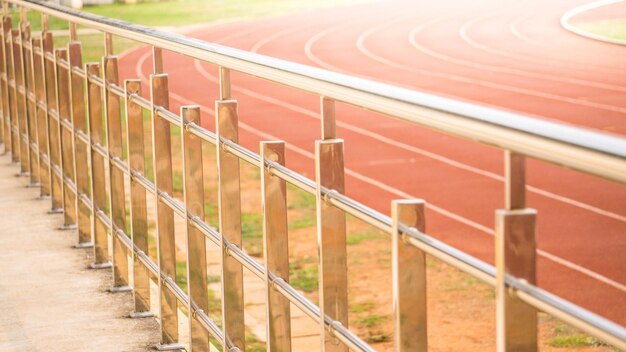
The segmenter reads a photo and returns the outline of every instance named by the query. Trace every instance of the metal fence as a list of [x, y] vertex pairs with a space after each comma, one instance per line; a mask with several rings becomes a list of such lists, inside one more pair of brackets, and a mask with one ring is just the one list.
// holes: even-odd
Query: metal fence
[[[41, 196], [51, 196], [51, 212], [63, 212], [65, 227], [78, 227], [78, 246], [94, 246], [94, 268], [113, 267], [113, 290], [134, 290], [135, 317], [150, 316], [150, 274], [158, 278], [161, 349], [179, 348], [177, 308], [182, 305], [189, 311], [190, 348], [208, 351], [210, 335], [229, 351], [245, 350], [243, 268], [265, 280], [267, 295], [267, 346], [270, 351], [290, 351], [290, 302], [319, 323], [323, 351], [374, 350], [347, 327], [346, 213], [390, 234], [392, 242], [394, 344], [397, 351], [427, 351], [425, 254], [431, 255], [496, 287], [498, 351], [533, 351], [537, 349], [537, 311], [544, 311], [619, 348], [626, 349], [626, 329], [535, 286], [535, 210], [525, 208], [525, 157], [532, 157], [626, 184], [626, 140], [618, 138], [438, 97], [233, 49], [36, 1], [3, 0], [1, 76], [2, 142], [34, 184], [40, 184]], [[334, 101], [348, 103], [460, 137], [501, 148], [506, 156], [506, 208], [496, 212], [496, 267], [486, 263], [425, 234], [423, 200], [394, 200], [390, 218], [344, 195], [343, 141], [335, 135]], [[261, 142], [259, 155], [238, 145], [237, 102], [231, 98], [230, 73], [231, 69], [321, 96], [321, 139], [315, 143], [315, 181], [284, 167], [285, 144], [280, 141]], [[289, 285], [286, 190], [287, 182], [316, 196], [319, 267], [319, 307]], [[220, 70], [220, 98], [216, 103], [215, 133], [201, 127], [199, 106], [184, 106], [177, 115], [168, 108], [168, 75], [163, 72], [162, 49], [217, 65]], [[242, 251], [239, 167], [241, 160], [261, 169], [261, 194], [263, 202], [264, 266]], [[154, 73], [150, 77], [150, 99], [142, 98], [140, 80], [119, 81], [117, 57], [112, 52], [113, 34], [153, 46]], [[204, 219], [202, 142], [215, 144], [218, 168], [219, 232]], [[222, 328], [208, 317], [206, 246], [207, 239], [221, 248]], [[187, 294], [175, 283], [174, 216], [185, 218], [188, 241]], [[100, 63], [83, 64], [76, 29], [79, 24], [103, 32], [105, 55]], [[171, 126], [181, 128], [184, 202], [173, 197]], [[155, 195], [158, 263], [148, 257], [147, 193]], [[48, 28], [48, 15], [68, 21], [70, 41], [66, 48], [54, 48], [52, 35]], [[26, 10], [41, 12], [43, 31], [32, 38]], [[146, 175], [144, 139], [152, 138], [154, 182]], [[130, 179], [130, 234], [126, 229], [125, 177]], [[21, 9], [21, 20], [14, 29], [9, 12], [9, 3]], [[152, 136], [144, 136], [143, 111], [151, 111]], [[130, 289], [127, 253], [132, 253], [134, 286]], [[123, 151], [123, 128], [126, 132], [127, 151]]]

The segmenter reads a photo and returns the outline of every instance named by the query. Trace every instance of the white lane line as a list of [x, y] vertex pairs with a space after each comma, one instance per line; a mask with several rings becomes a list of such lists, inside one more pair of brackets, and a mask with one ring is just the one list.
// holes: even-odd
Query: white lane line
[[[623, 292], [626, 292], [626, 286], [620, 283], [591, 270], [585, 268], [565, 259], [545, 251], [537, 249], [538, 254], [556, 263], [564, 266], [607, 284]], [[426, 207], [431, 210], [444, 216], [478, 230], [489, 235], [493, 236], [494, 234], [492, 229], [479, 223], [456, 214], [438, 206], [432, 203], [427, 203]], [[357, 172], [349, 168], [345, 169], [346, 174], [371, 185], [403, 198], [416, 198], [414, 196]], [[239, 126], [243, 129], [255, 134], [264, 139], [269, 140], [277, 140], [278, 138], [257, 129], [245, 123], [240, 121]], [[143, 65], [147, 58], [151, 56], [151, 52], [147, 51], [139, 60], [136, 66], [136, 72], [139, 78], [145, 81], [147, 79], [142, 70]], [[287, 148], [307, 158], [314, 160], [315, 156], [311, 153], [290, 143], [286, 143]], [[201, 67], [200, 74], [212, 82], [218, 81], [217, 78], [207, 72], [196, 62], [195, 68]], [[195, 102], [188, 100], [177, 94], [171, 93], [172, 98], [183, 104], [195, 104]], [[209, 114], [214, 116], [214, 111], [202, 105], [201, 110]], [[232, 88], [235, 90], [236, 86]]]
[[[421, 24], [413, 28], [408, 35], [408, 41], [412, 47], [425, 54], [443, 61], [480, 70], [491, 72], [500, 72], [519, 76], [551, 81], [570, 84], [586, 87], [592, 87], [620, 92], [626, 92], [626, 87], [581, 79], [537, 73], [525, 70], [491, 64], [484, 64], [477, 62], [453, 57], [434, 50], [420, 44], [417, 40], [417, 35], [425, 30], [429, 27], [441, 21], [445, 17], [441, 17]], [[582, 99], [571, 98], [577, 101], [587, 101]], [[555, 95], [561, 97], [563, 96]]]
[[454, 74], [449, 74], [421, 69], [398, 63], [375, 54], [365, 46], [365, 40], [372, 34], [382, 28], [387, 27], [393, 24], [383, 23], [383, 24], [373, 27], [360, 35], [357, 41], [357, 48], [367, 57], [391, 67], [420, 75], [442, 78], [448, 80], [475, 85], [498, 90], [504, 91], [556, 101], [599, 109], [626, 114], [626, 108], [576, 99], [538, 91], [497, 83], [490, 82]]

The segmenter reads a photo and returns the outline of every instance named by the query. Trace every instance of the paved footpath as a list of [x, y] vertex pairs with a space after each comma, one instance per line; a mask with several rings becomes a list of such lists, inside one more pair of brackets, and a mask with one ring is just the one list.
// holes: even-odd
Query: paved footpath
[[111, 279], [110, 270], [88, 270], [92, 250], [71, 248], [77, 238], [75, 231], [56, 231], [63, 221], [60, 215], [47, 215], [49, 201], [36, 200], [39, 193], [39, 188], [27, 188], [28, 178], [15, 176], [20, 169], [17, 164], [10, 164], [10, 155], [1, 155], [0, 160], [0, 351], [145, 351], [158, 342], [159, 338], [157, 321], [153, 319], [131, 319], [126, 317], [132, 309], [132, 297], [130, 293], [120, 293], [112, 294], [107, 292]]

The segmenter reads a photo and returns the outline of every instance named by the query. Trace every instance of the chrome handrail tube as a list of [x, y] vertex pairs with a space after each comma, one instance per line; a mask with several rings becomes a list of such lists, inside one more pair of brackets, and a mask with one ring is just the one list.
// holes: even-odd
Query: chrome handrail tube
[[410, 90], [373, 81], [260, 55], [142, 26], [78, 11], [55, 4], [39, 1], [7, 0], [11, 3], [108, 33], [147, 44], [236, 71], [377, 112], [453, 135], [487, 144], [622, 183], [626, 183], [626, 140], [608, 134], [590, 131], [562, 124]]

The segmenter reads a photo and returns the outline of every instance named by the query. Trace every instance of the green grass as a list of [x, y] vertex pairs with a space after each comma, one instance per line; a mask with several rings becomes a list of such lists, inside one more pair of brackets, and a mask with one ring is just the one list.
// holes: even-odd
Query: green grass
[[243, 213], [241, 217], [242, 223], [242, 229], [243, 247], [250, 256], [261, 257], [263, 253], [263, 219], [261, 214], [253, 213]]
[[560, 323], [553, 328], [553, 332], [556, 336], [547, 341], [548, 345], [557, 348], [574, 348], [591, 347], [606, 346], [608, 345], [594, 337], [583, 334], [578, 330], [562, 323]]
[[371, 240], [383, 240], [389, 237], [381, 232], [361, 231], [363, 232], [359, 232], [348, 234], [346, 241], [347, 245], [355, 245], [359, 244], [364, 241]]
[[289, 269], [290, 285], [305, 292], [315, 292], [318, 288], [318, 270], [317, 263], [310, 259], [300, 259], [291, 263]]
[[[134, 4], [124, 4], [118, 3], [84, 7], [83, 11], [106, 17], [114, 18], [133, 23], [151, 26], [178, 26], [227, 20], [232, 19], [255, 18], [281, 15], [319, 8], [332, 7], [342, 4], [352, 4], [370, 2], [366, 0], [319, 0], [313, 1], [305, 0], [175, 0], [165, 1], [145, 2]], [[64, 29], [68, 28], [67, 22], [50, 17], [49, 22], [49, 29]], [[32, 29], [40, 30], [40, 15], [30, 11], [27, 16], [32, 25]], [[19, 19], [19, 13], [15, 12], [11, 15], [15, 24]]]
[[602, 36], [609, 38], [616, 39], [626, 40], [626, 20], [601, 20], [603, 21], [588, 22], [584, 23], [576, 24], [577, 27], [585, 31]]

